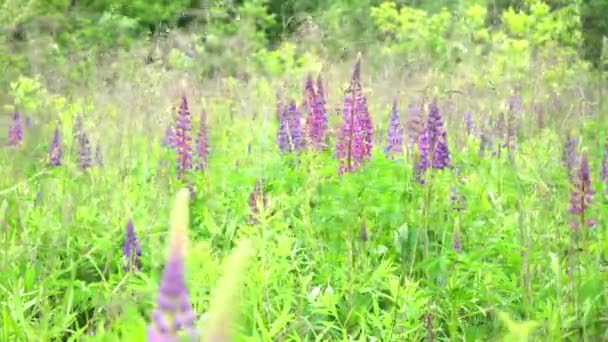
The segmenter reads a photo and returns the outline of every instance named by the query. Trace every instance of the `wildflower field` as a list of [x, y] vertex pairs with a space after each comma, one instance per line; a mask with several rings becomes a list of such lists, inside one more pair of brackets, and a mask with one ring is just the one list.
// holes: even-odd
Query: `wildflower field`
[[[147, 53], [148, 44], [133, 32], [134, 42], [117, 41], [112, 55], [112, 40], [88, 24], [87, 31], [69, 31], [72, 47], [57, 35], [51, 44], [40, 38], [30, 45], [4, 40], [0, 46], [0, 63], [6, 72], [0, 88], [0, 341], [608, 341], [608, 107], [605, 98], [608, 40], [605, 36], [598, 63], [582, 58], [582, 2], [553, 7], [550, 2], [532, 1], [500, 11], [501, 23], [490, 28], [485, 1], [463, 1], [461, 7], [434, 9], [392, 2], [359, 2], [365, 17], [342, 1], [340, 9], [369, 21], [373, 42], [344, 48], [312, 33], [319, 29], [341, 41], [355, 41], [356, 26], [334, 31], [340, 20], [314, 16], [298, 25], [306, 27], [273, 46], [262, 40], [262, 22], [273, 33], [271, 2], [245, 1], [236, 7], [240, 24], [205, 24], [210, 33], [194, 54], [177, 47], [156, 60]], [[96, 23], [109, 30], [131, 27], [127, 11], [119, 21], [111, 11]], [[0, 2], [4, 20], [19, 7], [10, 1]]]

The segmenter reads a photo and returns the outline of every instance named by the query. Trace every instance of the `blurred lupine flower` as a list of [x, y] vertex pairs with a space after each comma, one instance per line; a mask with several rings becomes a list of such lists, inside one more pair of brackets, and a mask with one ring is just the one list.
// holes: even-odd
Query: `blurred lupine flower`
[[177, 150], [177, 175], [178, 179], [183, 180], [184, 173], [191, 169], [192, 165], [192, 139], [190, 135], [191, 129], [191, 115], [188, 107], [188, 103], [186, 97], [182, 95], [182, 100], [178, 111], [178, 115], [176, 123], [175, 140], [174, 142]]
[[420, 175], [425, 172], [428, 168], [437, 169], [443, 169], [451, 166], [451, 160], [447, 143], [447, 137], [446, 132], [443, 127], [443, 120], [435, 100], [429, 105], [429, 113], [425, 125], [424, 130], [419, 137], [419, 144], [420, 160], [416, 168], [416, 172]]
[[86, 169], [92, 167], [91, 154], [91, 148], [89, 139], [87, 134], [84, 131], [80, 133], [79, 146], [79, 165], [81, 169]]
[[326, 138], [327, 120], [325, 109], [324, 98], [321, 75], [318, 76], [317, 81], [317, 91], [315, 91], [312, 78], [309, 74], [306, 84], [304, 104], [308, 111], [308, 114], [306, 124], [306, 130], [308, 135], [308, 139], [313, 148], [320, 151], [324, 146]]
[[473, 131], [473, 121], [471, 112], [466, 112], [464, 115], [465, 127], [466, 133], [467, 135], [471, 135]]
[[104, 166], [103, 155], [102, 151], [101, 144], [98, 144], [96, 148], [95, 155], [95, 162], [98, 167], [102, 167]]
[[24, 120], [25, 126], [26, 128], [30, 128], [32, 125], [32, 120], [30, 116], [24, 116]]
[[586, 218], [585, 214], [592, 202], [592, 198], [594, 191], [591, 186], [591, 182], [589, 166], [587, 154], [585, 152], [581, 158], [576, 179], [573, 180], [573, 188], [571, 192], [569, 214], [576, 216], [570, 223], [571, 229], [576, 229], [583, 225], [591, 227], [595, 225], [595, 220]]
[[368, 241], [368, 235], [367, 228], [365, 224], [366, 223], [362, 223], [360, 227], [359, 233], [359, 237], [360, 241], [364, 242]]
[[171, 226], [169, 246], [169, 250], [161, 282], [158, 293], [157, 306], [152, 315], [152, 321], [147, 330], [147, 342], [179, 341], [180, 333], [186, 331], [191, 339], [197, 338], [197, 334], [194, 326], [195, 316], [191, 306], [189, 292], [185, 283], [184, 258], [187, 241], [187, 230], [189, 225], [188, 196], [188, 191], [184, 189], [178, 193], [176, 203], [171, 214]]
[[167, 147], [171, 148], [175, 147], [175, 128], [172, 126], [174, 125], [170, 125], [166, 127], [163, 139], [161, 143], [162, 148], [163, 147]]
[[408, 116], [406, 125], [408, 138], [408, 146], [411, 148], [417, 145], [419, 137], [423, 130], [423, 117], [424, 104], [422, 101], [420, 104], [410, 103], [408, 106]]
[[392, 159], [398, 154], [403, 152], [403, 130], [400, 119], [399, 113], [397, 107], [397, 103], [396, 98], [393, 102], [391, 114], [389, 120], [389, 125], [387, 131], [387, 145], [385, 149], [385, 153], [387, 157]]
[[569, 134], [567, 134], [562, 153], [562, 162], [568, 174], [569, 179], [572, 181], [574, 174], [574, 169], [577, 162], [577, 141]]
[[371, 156], [373, 128], [367, 106], [367, 100], [363, 95], [360, 80], [360, 72], [361, 56], [359, 53], [354, 69], [349, 88], [346, 91], [344, 99], [342, 115], [343, 120], [338, 137], [338, 141], [336, 145], [336, 156], [340, 160], [338, 173], [342, 174], [347, 172], [351, 172], [359, 168], [363, 162], [368, 160]]
[[284, 108], [280, 111], [279, 118], [279, 128], [277, 134], [277, 144], [281, 152], [289, 152], [290, 150], [289, 126], [286, 108]]
[[460, 235], [459, 229], [455, 229], [453, 233], [452, 240], [452, 246], [453, 250], [457, 253], [462, 253], [462, 243]]
[[141, 248], [137, 237], [134, 230], [134, 226], [132, 221], [130, 218], [126, 227], [126, 233], [123, 244], [122, 248], [123, 256], [125, 260], [125, 265], [122, 266], [125, 271], [130, 271], [137, 270], [141, 269], [141, 262], [140, 258], [142, 254]]
[[326, 144], [327, 142], [328, 116], [327, 118], [326, 102], [324, 89], [323, 82], [321, 74], [319, 74], [316, 81], [317, 85], [316, 100], [317, 118], [321, 123], [317, 129], [316, 135], [321, 144]]
[[299, 109], [298, 109], [294, 100], [291, 100], [287, 109], [287, 115], [289, 131], [289, 135], [291, 142], [291, 149], [296, 152], [302, 150], [304, 143], [304, 136], [301, 121], [301, 113]]
[[206, 112], [204, 110], [201, 114], [198, 134], [197, 136], [196, 149], [198, 161], [196, 169], [203, 170], [207, 168], [209, 150], [207, 134], [206, 116]]
[[23, 136], [23, 129], [22, 125], [21, 116], [18, 112], [14, 111], [12, 118], [12, 121], [8, 131], [8, 146], [16, 146], [22, 142]]
[[42, 206], [43, 204], [43, 195], [41, 191], [38, 191], [36, 195], [36, 197], [35, 201], [36, 205]]
[[61, 164], [62, 151], [61, 147], [59, 127], [58, 125], [54, 130], [53, 139], [49, 147], [48, 156], [48, 164], [52, 166], [60, 166]]
[[253, 189], [250, 194], [249, 199], [250, 213], [251, 211], [250, 218], [250, 222], [253, 224], [258, 222], [257, 217], [260, 213], [260, 209], [259, 205], [261, 204], [264, 209], [268, 208], [267, 207], [267, 196], [263, 188], [264, 183], [262, 179], [258, 179], [255, 184]]
[[605, 145], [603, 159], [602, 165], [601, 176], [605, 184], [605, 191], [607, 195], [608, 193], [608, 141]]

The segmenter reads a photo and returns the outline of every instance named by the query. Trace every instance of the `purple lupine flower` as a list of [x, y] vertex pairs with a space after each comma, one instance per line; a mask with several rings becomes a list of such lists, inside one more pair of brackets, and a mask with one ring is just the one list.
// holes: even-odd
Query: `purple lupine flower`
[[289, 124], [286, 107], [280, 111], [279, 118], [279, 126], [277, 134], [277, 144], [281, 152], [290, 152]]
[[389, 120], [389, 125], [387, 131], [387, 145], [385, 149], [385, 153], [387, 157], [392, 159], [397, 154], [403, 152], [403, 130], [400, 119], [400, 116], [397, 109], [397, 102], [394, 98], [391, 114]]
[[367, 107], [367, 100], [363, 95], [360, 80], [360, 73], [361, 55], [359, 54], [354, 69], [349, 88], [347, 90], [344, 99], [342, 115], [343, 117], [343, 122], [338, 135], [338, 141], [336, 145], [336, 157], [340, 159], [338, 173], [352, 172], [360, 167], [364, 161], [368, 160], [371, 156], [373, 127]]
[[287, 121], [289, 130], [289, 135], [291, 143], [291, 150], [296, 152], [301, 150], [304, 145], [304, 136], [301, 121], [301, 113], [299, 109], [298, 109], [294, 100], [291, 100], [289, 105], [287, 109]]
[[197, 166], [197, 170], [202, 170], [206, 169], [208, 161], [209, 148], [208, 144], [207, 135], [206, 116], [206, 112], [204, 110], [201, 114], [198, 134], [197, 136], [196, 149], [198, 161]]
[[104, 165], [102, 147], [101, 149], [101, 144], [98, 144], [96, 148], [95, 155], [95, 162], [98, 167], [103, 167]]
[[141, 269], [141, 262], [140, 258], [142, 254], [142, 251], [140, 246], [139, 241], [135, 233], [132, 219], [129, 219], [126, 228], [126, 232], [122, 248], [123, 256], [125, 260], [125, 265], [123, 265], [123, 269], [126, 271], [138, 270]]
[[570, 223], [570, 227], [573, 229], [577, 229], [582, 225], [586, 225], [590, 227], [596, 224], [593, 219], [588, 219], [585, 215], [587, 210], [591, 204], [594, 191], [591, 186], [591, 182], [588, 158], [585, 152], [581, 158], [576, 179], [572, 183], [573, 187], [571, 194], [569, 212], [570, 214], [575, 216]]
[[408, 115], [406, 127], [407, 128], [408, 142], [408, 146], [411, 148], [418, 143], [419, 137], [423, 130], [423, 124], [422, 119], [424, 107], [424, 103], [422, 102], [418, 104], [414, 103], [410, 103], [408, 106]]
[[493, 150], [492, 142], [493, 144], [492, 137], [492, 117], [488, 116], [487, 120], [484, 125], [483, 124], [479, 131], [480, 138], [479, 155], [484, 156], [486, 150]]
[[451, 167], [451, 159], [448, 144], [447, 138], [447, 134], [445, 130], [443, 130], [440, 135], [435, 146], [435, 149], [433, 153], [433, 159], [432, 167], [436, 169], [442, 169]]
[[191, 306], [189, 292], [185, 284], [183, 251], [172, 245], [166, 262], [158, 294], [157, 307], [152, 314], [152, 322], [148, 328], [147, 333], [147, 342], [163, 342], [167, 341], [176, 342], [181, 332], [185, 330], [193, 339], [196, 335], [194, 324], [195, 322], [195, 316]]
[[605, 184], [605, 193], [608, 194], [608, 142], [606, 142], [604, 150], [603, 160], [602, 163], [601, 176]]
[[79, 145], [79, 165], [81, 169], [87, 169], [92, 166], [91, 157], [91, 151], [90, 142], [88, 136], [83, 130], [80, 134]]
[[258, 179], [255, 184], [254, 188], [251, 192], [249, 197], [250, 215], [250, 223], [258, 223], [257, 216], [260, 212], [259, 204], [261, 204], [264, 209], [267, 208], [267, 197], [264, 191], [263, 187], [264, 183], [262, 179]]
[[16, 146], [22, 142], [23, 138], [23, 129], [21, 120], [21, 116], [16, 110], [13, 114], [12, 121], [8, 131], [8, 146]]
[[447, 134], [443, 127], [443, 120], [435, 100], [429, 105], [429, 113], [425, 125], [424, 130], [419, 138], [419, 150], [421, 159], [416, 170], [419, 175], [429, 168], [438, 169], [443, 169], [447, 167], [451, 167], [451, 160], [447, 140]]
[[574, 174], [575, 165], [577, 162], [577, 141], [569, 134], [567, 134], [565, 142], [563, 147], [562, 156], [562, 162], [568, 174], [569, 179], [572, 181]]
[[57, 126], [54, 131], [53, 139], [49, 147], [48, 156], [48, 164], [51, 166], [60, 166], [61, 164], [62, 151], [61, 146], [60, 137], [59, 126]]
[[473, 130], [473, 121], [471, 112], [466, 112], [464, 115], [465, 128], [467, 136], [471, 135]]
[[306, 84], [305, 95], [305, 105], [308, 109], [308, 115], [306, 125], [307, 127], [308, 139], [313, 148], [320, 151], [324, 146], [326, 138], [327, 120], [325, 110], [324, 97], [321, 76], [317, 77], [317, 91], [314, 90], [313, 81], [310, 74]]
[[326, 144], [327, 142], [328, 116], [327, 118], [326, 102], [324, 89], [323, 82], [321, 74], [319, 74], [316, 81], [317, 85], [316, 102], [316, 108], [317, 112], [316, 119], [317, 117], [315, 135], [321, 144]]
[[359, 115], [359, 120], [361, 127], [361, 132], [363, 136], [362, 156], [362, 160], [369, 160], [371, 157], [371, 153], [373, 144], [372, 140], [373, 136], [373, 126], [370, 115], [368, 109], [366, 96], [361, 98], [359, 111], [358, 109], [357, 112]]
[[170, 125], [166, 127], [163, 139], [161, 143], [162, 148], [163, 147], [167, 147], [171, 148], [175, 147], [175, 129], [173, 125]]
[[191, 115], [188, 107], [188, 103], [186, 97], [182, 95], [182, 100], [178, 112], [175, 135], [175, 143], [177, 150], [177, 175], [178, 179], [183, 180], [184, 175], [192, 166], [192, 139], [190, 135], [191, 129]]

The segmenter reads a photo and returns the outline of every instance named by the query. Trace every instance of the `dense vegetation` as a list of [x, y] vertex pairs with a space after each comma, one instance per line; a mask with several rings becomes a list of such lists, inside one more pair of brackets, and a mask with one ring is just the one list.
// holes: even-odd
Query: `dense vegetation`
[[5, 133], [0, 159], [0, 341], [171, 341], [180, 333], [209, 341], [434, 341], [537, 340], [600, 341], [608, 339], [608, 108], [605, 99], [608, 42], [606, 1], [475, 0], [459, 1], [280, 1], [276, 0], [202, 1], [0, 0], [0, 130]]

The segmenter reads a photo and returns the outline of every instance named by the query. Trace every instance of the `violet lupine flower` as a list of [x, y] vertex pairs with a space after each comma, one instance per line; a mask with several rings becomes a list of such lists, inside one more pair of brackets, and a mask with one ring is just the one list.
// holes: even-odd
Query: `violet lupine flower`
[[316, 81], [317, 85], [316, 101], [317, 119], [316, 123], [317, 123], [315, 134], [318, 140], [322, 144], [326, 144], [327, 142], [328, 117], [327, 116], [325, 95], [322, 77], [321, 74], [319, 74]]
[[196, 151], [198, 160], [197, 167], [198, 170], [202, 170], [206, 169], [208, 161], [209, 148], [207, 138], [206, 113], [204, 110], [201, 114], [198, 135], [197, 134]]
[[291, 100], [289, 105], [287, 109], [287, 120], [289, 131], [289, 135], [291, 143], [291, 150], [296, 152], [302, 150], [304, 143], [304, 136], [301, 121], [301, 111], [297, 108], [294, 100]]
[[533, 107], [534, 112], [536, 113], [537, 119], [537, 125], [539, 130], [543, 129], [545, 125], [545, 120], [544, 116], [545, 112], [544, 107], [541, 103], [535, 103]]
[[309, 75], [306, 85], [305, 96], [305, 104], [308, 109], [307, 128], [308, 138], [312, 147], [320, 151], [324, 146], [326, 138], [327, 120], [325, 109], [325, 103], [322, 85], [321, 75], [317, 79], [317, 91], [315, 91], [312, 79]]
[[170, 125], [166, 127], [163, 139], [161, 143], [162, 148], [163, 147], [167, 147], [171, 148], [175, 147], [175, 128], [172, 126], [174, 125]]
[[398, 101], [394, 100], [390, 117], [389, 121], [389, 125], [387, 131], [387, 145], [385, 151], [387, 158], [393, 159], [396, 154], [403, 152], [403, 129], [400, 120], [400, 116], [397, 109], [397, 102]]
[[95, 155], [95, 162], [98, 167], [102, 167], [104, 166], [103, 155], [102, 151], [101, 144], [98, 144], [96, 148]]
[[187, 331], [191, 338], [195, 338], [196, 334], [194, 325], [195, 321], [195, 316], [191, 306], [189, 293], [185, 283], [184, 274], [184, 263], [182, 251], [172, 246], [167, 259], [158, 294], [157, 307], [152, 314], [153, 321], [148, 328], [146, 341], [151, 342], [175, 342], [179, 341], [178, 337], [183, 330]]
[[264, 183], [262, 179], [258, 179], [255, 184], [254, 188], [250, 194], [249, 199], [249, 204], [251, 213], [250, 214], [250, 222], [253, 224], [258, 222], [257, 215], [259, 215], [260, 211], [259, 205], [261, 204], [264, 209], [267, 208], [267, 197], [264, 191], [263, 187]]
[[408, 142], [408, 146], [411, 148], [415, 146], [418, 143], [419, 137], [423, 130], [423, 125], [422, 118], [424, 107], [424, 103], [422, 102], [418, 104], [412, 103], [408, 104], [408, 115], [406, 127], [407, 128]]
[[23, 138], [23, 129], [22, 125], [21, 116], [18, 112], [14, 112], [13, 115], [11, 124], [8, 131], [8, 146], [16, 146], [22, 142]]
[[175, 143], [177, 151], [177, 175], [178, 179], [182, 180], [185, 172], [192, 168], [192, 139], [190, 135], [191, 127], [191, 115], [188, 107], [188, 103], [186, 97], [182, 95], [182, 100], [178, 112], [175, 135]]
[[577, 145], [577, 141], [572, 137], [568, 134], [565, 141], [562, 153], [562, 162], [568, 174], [569, 180], [570, 178], [571, 182], [574, 176], [574, 169], [577, 162], [577, 151], [576, 153]]
[[277, 144], [281, 152], [289, 152], [290, 150], [289, 126], [286, 108], [284, 108], [280, 111], [279, 118], [279, 126], [277, 134]]
[[139, 241], [135, 233], [133, 223], [130, 218], [126, 227], [126, 233], [123, 244], [122, 248], [123, 256], [125, 260], [125, 265], [123, 265], [123, 269], [126, 271], [138, 270], [141, 269], [141, 262], [140, 258], [142, 254], [142, 251], [140, 246]]
[[48, 164], [51, 166], [60, 166], [61, 164], [62, 151], [61, 147], [60, 138], [59, 126], [57, 126], [54, 131], [53, 139], [49, 147], [48, 156]]
[[472, 134], [473, 128], [473, 123], [472, 116], [471, 112], [467, 112], [464, 114], [465, 128], [467, 136], [469, 136]]
[[447, 140], [447, 134], [443, 127], [443, 120], [435, 100], [429, 105], [429, 112], [423, 133], [419, 136], [419, 150], [421, 159], [416, 169], [417, 173], [422, 174], [427, 168], [438, 169], [443, 169], [451, 166], [451, 160]]
[[340, 159], [338, 173], [342, 174], [346, 172], [351, 172], [361, 167], [362, 163], [370, 158], [372, 145], [373, 128], [370, 116], [367, 107], [367, 100], [363, 95], [360, 80], [360, 70], [361, 56], [359, 55], [356, 62], [351, 80], [350, 85], [346, 92], [344, 100], [342, 113], [343, 121], [338, 137], [338, 141], [336, 145], [336, 154], [338, 159]]
[[570, 227], [573, 229], [578, 229], [582, 224], [591, 227], [595, 225], [595, 220], [589, 219], [585, 216], [587, 210], [591, 204], [594, 191], [591, 186], [591, 182], [588, 158], [585, 152], [581, 158], [576, 179], [572, 182], [573, 188], [571, 193], [569, 213], [575, 216], [570, 223]]
[[605, 184], [605, 193], [608, 194], [608, 141], [605, 145], [602, 165], [601, 176]]
[[92, 166], [91, 155], [91, 151], [90, 142], [87, 134], [84, 131], [80, 133], [79, 146], [79, 165], [81, 169], [87, 169]]

